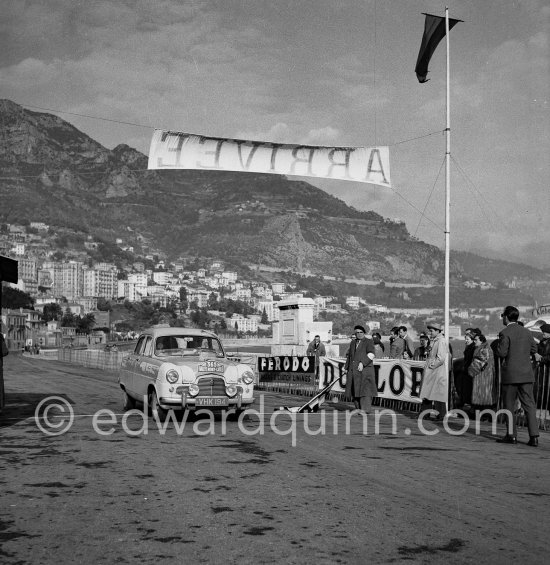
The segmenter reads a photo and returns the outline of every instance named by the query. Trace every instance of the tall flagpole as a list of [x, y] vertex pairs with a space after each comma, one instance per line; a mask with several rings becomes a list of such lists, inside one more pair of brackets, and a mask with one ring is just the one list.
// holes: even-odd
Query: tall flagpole
[[[446, 171], [445, 175], [446, 181], [445, 214], [445, 293], [444, 316], [444, 334], [449, 344], [449, 319], [450, 299], [449, 295], [450, 291], [450, 158], [451, 154], [450, 133], [450, 58], [449, 35], [449, 11], [447, 6], [445, 12], [446, 48], [446, 151], [445, 155]], [[449, 356], [447, 356], [445, 361], [446, 375], [449, 375]]]

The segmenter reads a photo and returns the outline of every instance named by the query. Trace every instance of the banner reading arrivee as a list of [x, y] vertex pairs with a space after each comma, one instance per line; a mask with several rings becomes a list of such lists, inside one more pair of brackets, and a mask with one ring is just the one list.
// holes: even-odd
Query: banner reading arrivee
[[173, 131], [154, 130], [149, 152], [148, 169], [193, 169], [250, 172], [325, 178], [368, 183], [391, 187], [389, 152], [388, 146], [366, 147], [331, 147], [307, 145], [296, 145], [212, 137]]

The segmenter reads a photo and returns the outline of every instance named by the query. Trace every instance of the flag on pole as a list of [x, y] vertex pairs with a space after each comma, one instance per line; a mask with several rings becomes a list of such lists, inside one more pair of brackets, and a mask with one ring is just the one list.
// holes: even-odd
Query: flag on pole
[[[428, 65], [432, 56], [440, 41], [446, 34], [445, 18], [429, 14], [425, 14], [425, 26], [420, 49], [415, 69], [417, 77], [420, 83], [427, 83]], [[449, 31], [461, 20], [449, 18]]]

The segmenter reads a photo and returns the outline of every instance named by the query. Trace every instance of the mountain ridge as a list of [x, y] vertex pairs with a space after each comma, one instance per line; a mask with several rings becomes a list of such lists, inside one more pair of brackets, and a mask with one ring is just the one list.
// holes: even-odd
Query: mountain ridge
[[[147, 170], [147, 156], [123, 143], [109, 150], [64, 120], [51, 114], [30, 111], [10, 100], [0, 100], [0, 165], [3, 171], [0, 193], [7, 204], [0, 213], [0, 222], [31, 220], [68, 228], [111, 241], [120, 238], [127, 244], [150, 252], [163, 251], [171, 258], [208, 256], [244, 264], [259, 264], [302, 272], [408, 283], [437, 284], [443, 281], [444, 254], [440, 249], [411, 237], [403, 223], [388, 220], [373, 211], [360, 211], [306, 182], [275, 175], [192, 170], [160, 171]], [[458, 253], [452, 253], [451, 274], [455, 282], [474, 274], [466, 271]], [[544, 271], [522, 265], [522, 272], [536, 278], [544, 276]]]

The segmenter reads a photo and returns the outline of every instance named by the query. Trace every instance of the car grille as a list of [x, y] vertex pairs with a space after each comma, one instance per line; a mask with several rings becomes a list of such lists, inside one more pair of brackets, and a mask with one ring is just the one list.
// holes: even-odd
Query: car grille
[[200, 390], [199, 395], [202, 396], [225, 396], [226, 394], [225, 382], [223, 378], [217, 377], [203, 377], [198, 380], [198, 385]]

